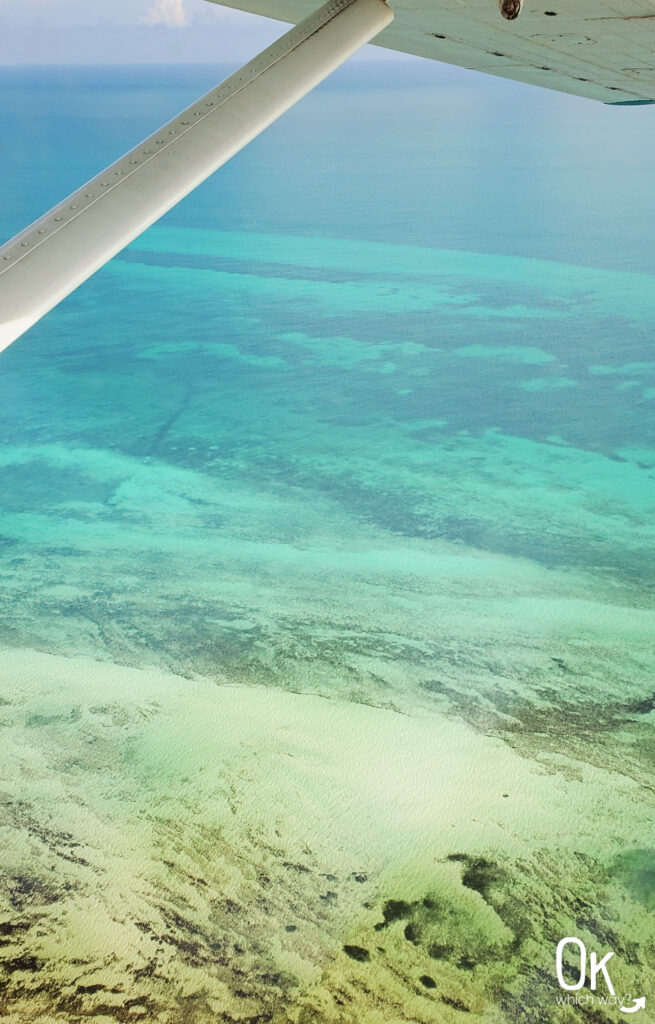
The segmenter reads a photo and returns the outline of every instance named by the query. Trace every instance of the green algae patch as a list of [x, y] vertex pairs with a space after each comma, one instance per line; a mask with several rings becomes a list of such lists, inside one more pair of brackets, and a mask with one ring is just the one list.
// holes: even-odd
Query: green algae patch
[[[593, 948], [610, 944], [618, 960], [616, 976], [629, 992], [652, 986], [652, 882], [644, 839], [652, 833], [654, 811], [641, 785], [609, 768], [593, 767], [571, 757], [540, 765], [449, 715], [423, 710], [403, 714], [358, 703], [97, 663], [6, 649], [2, 658], [1, 748], [3, 863], [0, 921], [3, 1014], [10, 1023], [65, 1014], [123, 1020], [141, 1012], [167, 1024], [243, 1018], [251, 1013], [271, 1021], [456, 1021], [458, 1012], [514, 1024], [526, 999], [547, 1023], [569, 1020], [555, 999], [554, 948], [562, 935], [578, 934]], [[599, 830], [598, 804], [614, 827]]]

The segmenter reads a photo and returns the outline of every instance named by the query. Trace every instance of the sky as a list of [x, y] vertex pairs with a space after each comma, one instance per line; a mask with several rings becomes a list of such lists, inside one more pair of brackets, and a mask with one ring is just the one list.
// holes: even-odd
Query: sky
[[[176, 63], [245, 61], [282, 34], [284, 28], [279, 23], [202, 0], [0, 0], [0, 65], [152, 63]], [[379, 59], [388, 58], [388, 51], [367, 49]]]

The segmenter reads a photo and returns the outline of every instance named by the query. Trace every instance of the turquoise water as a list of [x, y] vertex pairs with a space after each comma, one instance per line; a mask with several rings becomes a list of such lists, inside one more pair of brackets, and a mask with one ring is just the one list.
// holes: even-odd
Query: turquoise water
[[[388, 875], [377, 846], [365, 871], [374, 888], [346, 914], [358, 942], [345, 942], [343, 919], [329, 916], [324, 893], [293, 893], [326, 914], [301, 969], [289, 953], [283, 967], [294, 984], [261, 980], [265, 941], [250, 952], [251, 1006], [266, 1020], [294, 1020], [295, 1006], [314, 1006], [306, 1020], [458, 1020], [463, 1008], [487, 1021], [544, 1021], [585, 1020], [584, 1011], [556, 1009], [551, 954], [560, 936], [582, 932], [622, 952], [626, 992], [649, 983], [652, 897], [652, 757], [655, 513], [654, 194], [648, 183], [653, 155], [652, 111], [609, 108], [409, 61], [343, 70], [3, 354], [0, 370], [0, 531], [3, 601], [0, 642], [8, 650], [7, 689], [4, 724], [17, 749], [34, 751], [5, 785], [33, 809], [13, 827], [20, 844], [30, 835], [29, 871], [46, 871], [34, 846], [46, 826], [77, 836], [68, 815], [72, 794], [88, 810], [139, 769], [157, 792], [154, 749], [171, 743], [130, 736], [130, 746], [91, 766], [89, 750], [110, 741], [80, 711], [93, 687], [81, 658], [129, 669], [153, 668], [188, 679], [281, 690], [466, 725], [472, 735], [510, 749], [524, 767], [556, 780], [540, 807], [521, 786], [521, 823], [502, 819], [513, 841], [462, 835], [459, 847]], [[216, 69], [3, 71], [1, 231], [8, 236], [216, 80]], [[397, 933], [395, 977], [429, 976], [417, 1003], [376, 974], [392, 1012], [366, 1002], [366, 980], [348, 981], [347, 1011], [324, 1008], [346, 982], [328, 966], [342, 945], [347, 969], [364, 971], [359, 942], [371, 943], [367, 909], [403, 905], [382, 918]], [[63, 709], [31, 679], [33, 651], [68, 658], [76, 688]], [[33, 948], [20, 930], [5, 1010], [22, 1021], [28, 1005], [52, 1012], [25, 980]], [[62, 958], [42, 950], [37, 956], [65, 1015], [100, 1013], [93, 992], [70, 995]], [[177, 979], [190, 1021], [221, 1012], [221, 994], [201, 999], [214, 969], [210, 956], [194, 981]], [[10, 886], [11, 929], [55, 904], [53, 933], [72, 928], [65, 898], [19, 900]], [[193, 855], [198, 820], [190, 817], [172, 854], [161, 836], [153, 864]], [[143, 996], [152, 1019], [181, 1020], [154, 981]], [[45, 750], [80, 746], [72, 761], [53, 756], [33, 793], [26, 782]], [[152, 715], [158, 699], [149, 691], [147, 710], [113, 713], [117, 729]], [[577, 778], [580, 836], [564, 827]], [[543, 909], [530, 923], [506, 906], [527, 899]], [[432, 909], [456, 883], [448, 928]], [[211, 950], [227, 926], [214, 918], [201, 939]], [[200, 926], [177, 923], [180, 957], [194, 935]], [[548, 800], [554, 809], [550, 837], [536, 836]], [[475, 818], [465, 789], [458, 795], [466, 828]], [[232, 994], [243, 983], [222, 966], [221, 982]], [[97, 905], [112, 906], [115, 890], [102, 882]], [[310, 998], [307, 977], [320, 968], [323, 987]], [[465, 865], [477, 864], [478, 887], [467, 884]], [[134, 793], [110, 813], [123, 822]], [[615, 1020], [618, 1012], [596, 1008], [594, 1021]], [[180, 807], [193, 807], [192, 795], [175, 791]], [[85, 763], [84, 792], [71, 779]], [[510, 958], [513, 976], [493, 966]], [[100, 943], [93, 970], [109, 955]], [[469, 959], [482, 963], [473, 985]]]

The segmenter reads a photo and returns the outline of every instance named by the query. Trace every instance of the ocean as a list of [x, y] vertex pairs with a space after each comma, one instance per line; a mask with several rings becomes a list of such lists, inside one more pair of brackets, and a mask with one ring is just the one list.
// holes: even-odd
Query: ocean
[[[62, 1021], [261, 1022], [557, 1024], [622, 1020], [618, 1000], [655, 999], [653, 801], [655, 473], [655, 278], [652, 108], [612, 108], [418, 60], [354, 63], [341, 70], [0, 356], [0, 731], [0, 1012], [10, 1023]], [[202, 67], [1, 70], [0, 236], [8, 238], [232, 70]], [[579, 948], [569, 943], [560, 979], [555, 950], [565, 936], [612, 960], [595, 988], [577, 989]]]

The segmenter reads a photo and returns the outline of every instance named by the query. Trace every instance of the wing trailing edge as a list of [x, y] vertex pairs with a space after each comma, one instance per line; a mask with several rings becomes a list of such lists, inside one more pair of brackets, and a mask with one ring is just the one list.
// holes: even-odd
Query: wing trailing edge
[[[515, 0], [393, 0], [394, 22], [375, 39], [375, 45], [554, 90], [618, 105], [655, 102], [655, 6], [652, 0], [523, 0], [522, 4]], [[300, 21], [311, 7], [312, 0], [212, 0], [217, 3], [292, 23]]]

